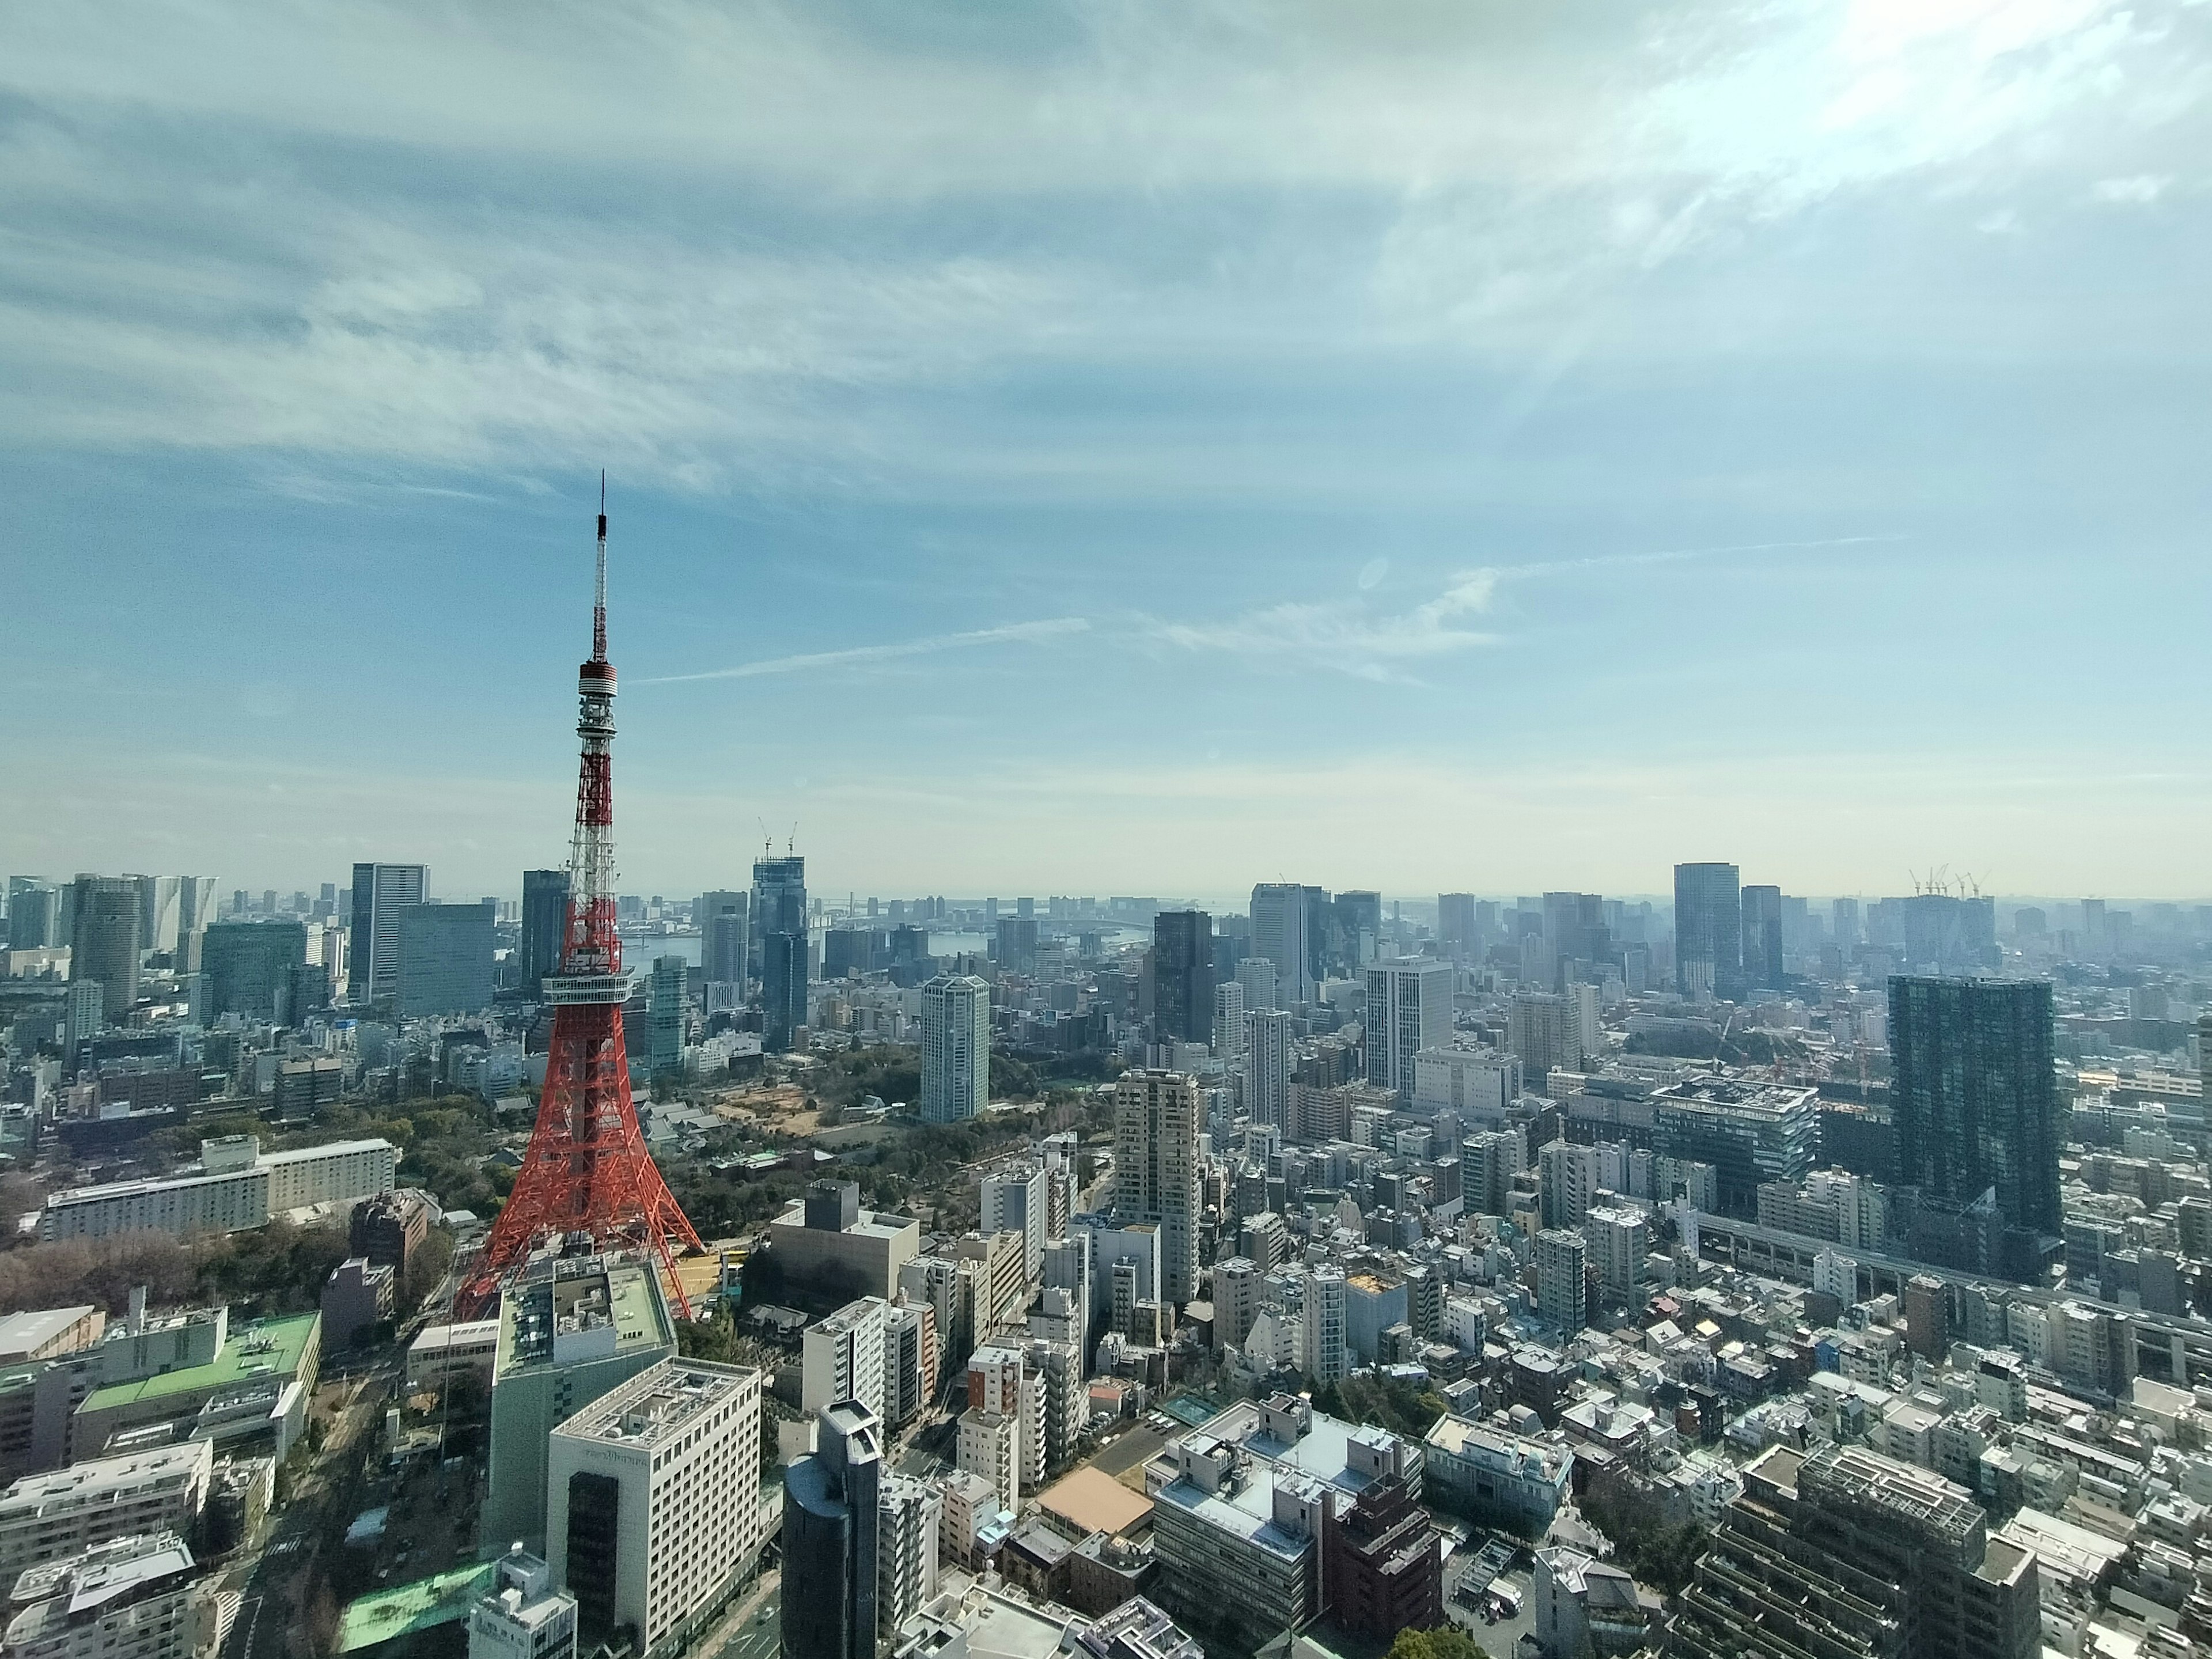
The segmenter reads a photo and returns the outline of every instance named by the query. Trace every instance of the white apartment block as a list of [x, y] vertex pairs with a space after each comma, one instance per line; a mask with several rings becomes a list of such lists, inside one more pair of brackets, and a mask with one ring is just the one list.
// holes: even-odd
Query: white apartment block
[[13, 1599], [21, 1608], [5, 1626], [5, 1650], [12, 1659], [191, 1659], [215, 1633], [209, 1623], [219, 1605], [201, 1591], [199, 1570], [183, 1540], [171, 1532], [113, 1539], [66, 1559], [57, 1559], [27, 1570], [15, 1583]]
[[1027, 1364], [1022, 1346], [995, 1343], [977, 1349], [969, 1358], [967, 1376], [969, 1407], [1013, 1419], [1016, 1425], [1016, 1457], [1019, 1490], [1032, 1492], [1042, 1486], [1048, 1465], [1047, 1409], [1043, 1377]]
[[974, 1118], [988, 1105], [991, 1018], [989, 983], [977, 975], [961, 975], [934, 978], [921, 989], [922, 1046], [921, 1076], [921, 1113], [924, 1121], [942, 1122]]
[[957, 1468], [961, 1473], [975, 1475], [989, 1485], [1000, 1510], [1018, 1514], [1019, 1504], [1019, 1431], [1016, 1418], [1002, 1413], [970, 1408], [958, 1419]]
[[44, 1240], [104, 1237], [127, 1231], [240, 1231], [264, 1225], [273, 1216], [305, 1206], [362, 1199], [394, 1188], [398, 1149], [380, 1138], [263, 1154], [254, 1136], [228, 1136], [202, 1142], [202, 1173], [164, 1180], [135, 1180], [66, 1190], [49, 1195], [40, 1218], [40, 1232]]
[[553, 1588], [550, 1565], [516, 1544], [499, 1563], [492, 1592], [480, 1599], [469, 1615], [468, 1659], [574, 1659], [577, 1644], [577, 1602], [574, 1596]]
[[944, 1500], [938, 1488], [915, 1477], [887, 1473], [882, 1477], [878, 1490], [878, 1629], [894, 1631], [938, 1593], [939, 1572], [940, 1540]]
[[1447, 1040], [1452, 1029], [1452, 969], [1449, 963], [1436, 958], [1407, 958], [1368, 968], [1363, 1028], [1366, 1081], [1410, 1101], [1415, 1086], [1417, 1054]]
[[[548, 1447], [547, 1559], [555, 1581], [577, 1597], [580, 1629], [634, 1631], [641, 1659], [655, 1659], [690, 1635], [690, 1621], [714, 1610], [757, 1553], [766, 1532], [759, 1492], [762, 1384], [760, 1372], [749, 1369], [671, 1358], [641, 1371], [554, 1429]], [[580, 1559], [613, 1563], [613, 1571], [580, 1576], [571, 1567]]]
[[1304, 1289], [1304, 1304], [1300, 1321], [1300, 1368], [1319, 1385], [1340, 1381], [1348, 1374], [1350, 1364], [1346, 1320], [1346, 1278], [1340, 1268], [1324, 1265], [1312, 1269], [1306, 1276]]
[[1023, 1236], [1025, 1278], [1035, 1282], [1041, 1274], [1044, 1246], [1048, 1239], [1048, 1181], [1047, 1171], [1041, 1166], [1021, 1165], [982, 1177], [980, 1188], [980, 1230], [988, 1234], [1009, 1230]]
[[1449, 1110], [1480, 1121], [1495, 1122], [1502, 1119], [1510, 1103], [1523, 1091], [1522, 1071], [1519, 1056], [1504, 1051], [1433, 1048], [1419, 1052], [1414, 1058], [1413, 1105], [1426, 1112]]
[[885, 1420], [885, 1358], [890, 1304], [872, 1296], [849, 1304], [805, 1329], [802, 1338], [802, 1409], [811, 1417], [826, 1406], [854, 1400], [880, 1422]]
[[0, 1495], [0, 1584], [11, 1585], [25, 1569], [69, 1558], [114, 1539], [167, 1533], [191, 1533], [206, 1503], [216, 1454], [213, 1441], [203, 1440], [76, 1463], [61, 1470], [23, 1476]]

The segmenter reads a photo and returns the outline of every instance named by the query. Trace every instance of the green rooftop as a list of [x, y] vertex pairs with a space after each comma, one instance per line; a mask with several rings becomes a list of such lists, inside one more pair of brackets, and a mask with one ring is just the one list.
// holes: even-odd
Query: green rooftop
[[112, 1385], [97, 1390], [84, 1401], [80, 1411], [93, 1413], [198, 1391], [210, 1393], [234, 1384], [288, 1378], [298, 1374], [307, 1344], [320, 1325], [319, 1312], [269, 1319], [233, 1328], [218, 1358], [206, 1365], [188, 1367], [133, 1382]]
[[476, 1601], [490, 1591], [497, 1573], [496, 1562], [470, 1565], [363, 1595], [348, 1604], [343, 1611], [337, 1650], [343, 1655], [465, 1618]]

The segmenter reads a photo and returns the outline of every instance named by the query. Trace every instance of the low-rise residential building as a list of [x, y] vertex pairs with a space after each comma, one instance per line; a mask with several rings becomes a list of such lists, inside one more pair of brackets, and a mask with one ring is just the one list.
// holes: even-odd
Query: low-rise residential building
[[1523, 1532], [1537, 1532], [1548, 1526], [1565, 1497], [1571, 1480], [1573, 1454], [1558, 1439], [1534, 1439], [1449, 1414], [1438, 1419], [1425, 1437], [1428, 1501], [1474, 1519]]
[[71, 1557], [116, 1538], [166, 1533], [192, 1534], [208, 1500], [215, 1462], [214, 1445], [204, 1440], [87, 1461], [58, 1471], [25, 1476], [0, 1494], [0, 1585], [10, 1585], [23, 1571], [39, 1564]]

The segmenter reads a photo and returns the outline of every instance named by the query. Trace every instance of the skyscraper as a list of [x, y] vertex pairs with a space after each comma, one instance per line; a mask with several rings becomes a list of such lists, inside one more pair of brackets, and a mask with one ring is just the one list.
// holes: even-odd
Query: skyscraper
[[764, 856], [754, 862], [750, 921], [750, 952], [755, 974], [765, 979], [765, 950], [767, 939], [780, 933], [805, 936], [808, 925], [804, 856], [788, 855], [782, 857]]
[[1573, 1012], [1566, 999], [1553, 993], [1522, 992], [1513, 997], [1508, 1009], [1507, 1049], [1521, 1060], [1524, 1073], [1532, 1079], [1554, 1069], [1575, 1070], [1580, 1064], [1579, 1040]]
[[1555, 1227], [1539, 1232], [1534, 1242], [1537, 1308], [1541, 1316], [1571, 1334], [1583, 1328], [1587, 1319], [1586, 1243], [1581, 1232]]
[[846, 1401], [823, 1409], [818, 1416], [817, 1450], [790, 1463], [785, 1473], [781, 1633], [786, 1659], [874, 1659], [877, 1653], [880, 1493], [883, 1473], [879, 1421], [856, 1402]]
[[1481, 943], [1477, 925], [1476, 902], [1473, 895], [1463, 893], [1447, 893], [1438, 896], [1438, 936], [1448, 957], [1455, 961], [1467, 961], [1479, 953]]
[[286, 1006], [293, 987], [290, 969], [304, 964], [307, 943], [306, 926], [297, 921], [260, 921], [215, 923], [204, 932], [202, 948], [207, 1014], [210, 1020], [234, 1012], [250, 1020], [291, 1024], [294, 1012]]
[[763, 991], [763, 1048], [769, 1053], [788, 1051], [794, 1044], [796, 1032], [806, 1025], [809, 1014], [809, 975], [806, 933], [775, 932], [759, 941]]
[[1897, 976], [1889, 980], [1889, 1036], [1893, 1069], [1891, 1092], [1899, 1183], [1917, 1187], [1923, 1198], [1966, 1206], [1993, 1188], [1997, 1214], [2007, 1227], [2046, 1236], [2060, 1232], [2059, 1156], [2065, 1134], [2054, 1080], [2051, 988], [2048, 982]]
[[1684, 994], [1707, 994], [1730, 1000], [1740, 994], [1741, 973], [1741, 909], [1737, 866], [1721, 863], [1677, 864], [1674, 872], [1674, 902], [1676, 981]]
[[1784, 982], [1783, 956], [1783, 896], [1778, 885], [1750, 884], [1740, 890], [1741, 927], [1741, 965], [1746, 989], [1780, 989]]
[[112, 1024], [126, 1015], [138, 998], [143, 912], [137, 878], [78, 875], [74, 883], [71, 978], [79, 981], [90, 981], [101, 985], [104, 1018]]
[[1297, 1058], [1297, 1045], [1291, 1013], [1267, 1009], [1248, 1016], [1249, 1047], [1245, 1060], [1247, 1113], [1254, 1123], [1270, 1126], [1287, 1136], [1291, 1130], [1291, 1093]]
[[217, 882], [215, 878], [186, 876], [178, 878], [179, 904], [178, 938], [175, 948], [175, 964], [180, 972], [201, 972], [200, 944], [205, 930], [216, 917]]
[[1206, 1045], [1211, 1044], [1213, 1009], [1213, 956], [1212, 918], [1206, 911], [1188, 910], [1158, 913], [1155, 917], [1152, 961], [1156, 1035], [1161, 1042], [1178, 1041]]
[[1123, 1220], [1154, 1221], [1159, 1224], [1161, 1294], [1165, 1300], [1179, 1305], [1196, 1296], [1199, 1267], [1198, 1221], [1201, 1203], [1200, 1136], [1204, 1117], [1194, 1079], [1172, 1071], [1133, 1068], [1123, 1073], [1115, 1089], [1115, 1207]]
[[1217, 1055], [1233, 1066], [1243, 1060], [1247, 1036], [1243, 987], [1239, 981], [1229, 981], [1214, 987], [1213, 1041]]
[[428, 866], [356, 863], [353, 867], [353, 918], [348, 949], [350, 964], [349, 1001], [357, 1008], [397, 991], [399, 958], [399, 917], [404, 908], [424, 902], [428, 893]]
[[520, 959], [518, 979], [520, 988], [533, 998], [538, 995], [544, 978], [558, 973], [568, 920], [568, 877], [566, 869], [524, 871], [520, 922]]
[[1370, 1083], [1411, 1100], [1415, 1078], [1414, 1056], [1424, 1048], [1443, 1046], [1452, 1030], [1452, 969], [1437, 958], [1405, 958], [1372, 966], [1367, 970], [1365, 1012], [1363, 1022], [1365, 1071]]
[[687, 986], [689, 964], [681, 955], [667, 954], [654, 959], [650, 993], [650, 1071], [654, 1075], [681, 1070], [687, 1026]]
[[1348, 1374], [1350, 1363], [1346, 1334], [1346, 1278], [1342, 1269], [1329, 1264], [1314, 1267], [1305, 1274], [1300, 1322], [1299, 1365], [1303, 1372], [1319, 1385], [1340, 1381]]
[[1246, 1012], [1275, 1009], [1277, 1006], [1277, 975], [1274, 963], [1262, 956], [1242, 958], [1237, 965], [1236, 980], [1243, 991]]
[[921, 1116], [926, 1122], [945, 1122], [973, 1118], [988, 1106], [989, 1097], [990, 1021], [990, 985], [978, 975], [940, 976], [929, 981], [922, 989]]
[[172, 954], [176, 949], [179, 934], [179, 878], [141, 875], [132, 878], [137, 883], [141, 908], [140, 950]]
[[695, 919], [702, 933], [702, 975], [708, 983], [738, 983], [747, 977], [748, 895], [740, 890], [716, 890], [702, 893], [696, 903]]
[[1270, 960], [1275, 967], [1277, 1006], [1293, 1007], [1310, 1000], [1315, 989], [1311, 964], [1312, 950], [1308, 939], [1308, 893], [1314, 890], [1296, 884], [1260, 884], [1254, 886], [1250, 903], [1254, 955]]
[[398, 1012], [404, 1018], [474, 1012], [491, 1006], [495, 991], [495, 900], [470, 902], [410, 904], [398, 908], [396, 914], [396, 975], [393, 987]]

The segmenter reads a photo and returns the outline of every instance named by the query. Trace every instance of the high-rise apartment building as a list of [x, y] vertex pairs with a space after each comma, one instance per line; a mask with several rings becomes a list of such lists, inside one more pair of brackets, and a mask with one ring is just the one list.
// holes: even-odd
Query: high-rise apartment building
[[1233, 981], [1218, 984], [1214, 988], [1213, 1042], [1216, 1055], [1233, 1067], [1243, 1060], [1248, 1036], [1245, 1018], [1244, 989], [1241, 983]]
[[1304, 1373], [1319, 1385], [1340, 1381], [1349, 1373], [1351, 1361], [1347, 1332], [1346, 1281], [1342, 1269], [1329, 1264], [1312, 1267], [1304, 1277], [1299, 1331], [1299, 1365]]
[[568, 872], [564, 869], [539, 869], [523, 872], [518, 985], [527, 995], [537, 997], [544, 977], [559, 974], [566, 933], [569, 887]]
[[990, 984], [978, 975], [941, 975], [922, 987], [921, 1117], [927, 1122], [948, 1122], [974, 1118], [988, 1105], [991, 1035]]
[[1121, 1075], [1115, 1090], [1115, 1208], [1124, 1220], [1150, 1220], [1159, 1224], [1161, 1295], [1177, 1306], [1196, 1297], [1199, 1269], [1198, 1222], [1201, 1202], [1200, 1139], [1204, 1117], [1194, 1079], [1172, 1071], [1133, 1068]]
[[2048, 982], [1899, 976], [1890, 979], [1888, 1034], [1892, 1059], [1891, 1107], [1895, 1127], [1898, 1182], [1917, 1188], [1923, 1198], [1963, 1206], [1994, 1188], [1997, 1212], [2006, 1227], [2051, 1237], [2060, 1233], [2059, 1156], [2066, 1135], [2054, 1079], [2051, 988]]
[[395, 994], [398, 1012], [404, 1018], [472, 1013], [491, 1006], [495, 993], [495, 900], [469, 902], [421, 903], [401, 907], [398, 912]]
[[1370, 1085], [1396, 1092], [1402, 1100], [1411, 1101], [1415, 1084], [1415, 1056], [1423, 1049], [1445, 1042], [1452, 1028], [1452, 970], [1449, 964], [1435, 958], [1407, 958], [1374, 965], [1367, 969], [1365, 1011], [1363, 1024], [1365, 1073]]
[[1044, 1249], [1048, 1237], [1048, 1174], [1040, 1165], [1020, 1164], [985, 1176], [980, 1184], [980, 1227], [986, 1234], [1011, 1230], [1023, 1237], [1026, 1278], [1035, 1281], [1041, 1274]]
[[762, 1424], [762, 1377], [757, 1370], [671, 1358], [644, 1370], [584, 1407], [551, 1431], [547, 1455], [547, 1559], [554, 1577], [576, 1600], [580, 1645], [587, 1650], [623, 1636], [647, 1659], [672, 1652], [725, 1601], [758, 1554], [765, 1532], [758, 1497]]
[[1275, 969], [1277, 1006], [1293, 1008], [1312, 1000], [1315, 988], [1314, 958], [1318, 940], [1309, 939], [1310, 896], [1320, 891], [1294, 884], [1260, 884], [1254, 886], [1250, 903], [1254, 956], [1269, 960]]
[[1291, 1132], [1291, 1092], [1297, 1062], [1297, 1042], [1291, 1013], [1270, 1010], [1248, 1016], [1248, 1049], [1244, 1064], [1246, 1110], [1252, 1123], [1273, 1127], [1287, 1138]]
[[1741, 932], [1741, 963], [1743, 983], [1747, 989], [1780, 989], [1784, 984], [1783, 896], [1778, 885], [1747, 884], [1740, 889]]
[[398, 981], [400, 917], [405, 909], [426, 902], [428, 892], [428, 866], [357, 863], [353, 866], [352, 917], [349, 948], [351, 969], [348, 1000], [357, 1008], [396, 993]]
[[1508, 1009], [1507, 1048], [1519, 1060], [1525, 1076], [1540, 1077], [1554, 1069], [1577, 1070], [1581, 1063], [1580, 1043], [1572, 1008], [1565, 996], [1547, 992], [1522, 992], [1514, 994]]
[[1214, 967], [1212, 918], [1206, 911], [1162, 911], [1155, 916], [1152, 962], [1155, 1033], [1161, 1042], [1179, 1042], [1210, 1046], [1212, 1037]]
[[749, 896], [742, 890], [716, 890], [702, 893], [695, 906], [695, 921], [702, 934], [702, 978], [708, 983], [741, 983], [748, 975]]
[[935, 1486], [915, 1476], [886, 1474], [881, 1479], [878, 1498], [877, 1625], [886, 1644], [902, 1624], [937, 1594], [939, 1581], [944, 1497]]
[[1247, 1013], [1273, 1010], [1277, 1006], [1278, 977], [1274, 963], [1266, 957], [1252, 957], [1240, 959], [1237, 966], [1236, 980], [1243, 993], [1244, 1008]]
[[1674, 872], [1675, 951], [1677, 986], [1686, 996], [1701, 994], [1731, 999], [1741, 994], [1742, 924], [1739, 870], [1735, 865], [1719, 863], [1677, 864]]
[[885, 1365], [890, 1304], [881, 1297], [869, 1297], [855, 1300], [805, 1328], [802, 1335], [802, 1408], [811, 1414], [842, 1401], [858, 1401], [874, 1419], [884, 1419], [886, 1405]]
[[1871, 1656], [1882, 1659], [2034, 1659], [2041, 1646], [2039, 1574], [2035, 1553], [1988, 1535], [1986, 1516], [1970, 1492], [1930, 1471], [1856, 1447], [1826, 1443], [1809, 1452], [1772, 1447], [1743, 1470], [1743, 1492], [1728, 1505], [1672, 1620], [1668, 1650], [1683, 1659], [1741, 1659], [1778, 1653]]
[[1586, 1272], [1587, 1246], [1581, 1232], [1561, 1228], [1553, 1228], [1539, 1232], [1534, 1243], [1538, 1313], [1570, 1334], [1582, 1329], [1587, 1320]]
[[72, 884], [73, 903], [71, 975], [73, 981], [97, 983], [101, 988], [104, 1018], [112, 1024], [123, 1018], [137, 1000], [142, 940], [143, 908], [137, 878], [79, 875]]

